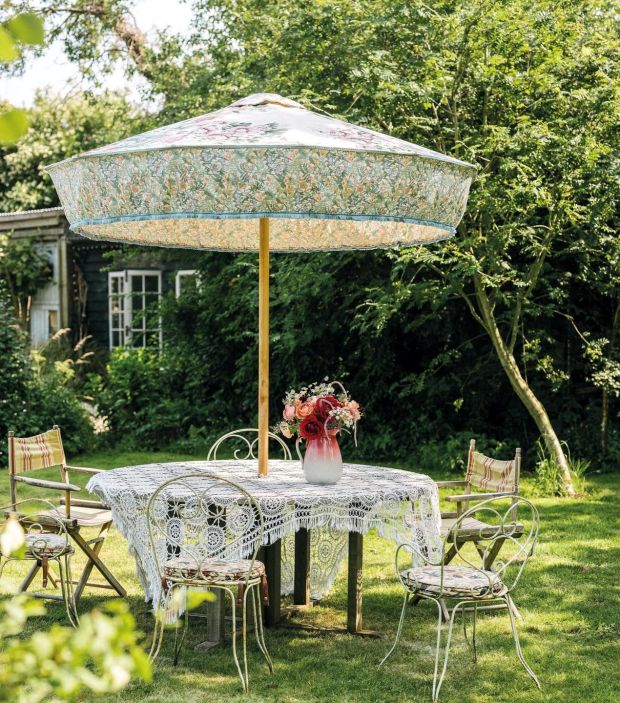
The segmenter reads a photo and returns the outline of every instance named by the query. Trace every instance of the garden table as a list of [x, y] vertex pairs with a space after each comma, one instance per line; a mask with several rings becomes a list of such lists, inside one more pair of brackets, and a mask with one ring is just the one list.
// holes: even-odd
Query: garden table
[[[269, 586], [269, 603], [265, 615], [266, 625], [275, 625], [281, 620], [281, 594], [292, 594], [295, 606], [302, 608], [323, 597], [331, 586], [348, 551], [348, 606], [347, 631], [362, 635], [362, 561], [363, 535], [375, 528], [380, 535], [399, 543], [410, 542], [431, 559], [441, 555], [439, 500], [436, 485], [430, 477], [404, 470], [344, 463], [342, 479], [335, 485], [314, 485], [306, 482], [299, 461], [269, 460], [269, 475], [258, 477], [256, 460], [218, 460], [150, 464], [126, 467], [105, 471], [92, 477], [86, 487], [111, 508], [115, 524], [128, 543], [137, 565], [137, 572], [148, 599], [158, 602], [161, 579], [150, 548], [146, 506], [157, 487], [170, 478], [193, 472], [210, 471], [238, 483], [256, 498], [264, 514], [265, 526], [260, 558], [265, 562]], [[248, 553], [256, 546], [249, 544]]]

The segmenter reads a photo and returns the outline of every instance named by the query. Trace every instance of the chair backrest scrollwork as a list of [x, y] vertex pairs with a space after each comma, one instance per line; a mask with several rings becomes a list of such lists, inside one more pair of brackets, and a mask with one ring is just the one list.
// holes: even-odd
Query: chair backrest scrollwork
[[[233, 449], [233, 455], [235, 459], [240, 460], [257, 459], [258, 435], [259, 430], [256, 428], [243, 428], [226, 433], [218, 438], [213, 444], [210, 449], [207, 456], [207, 461], [217, 460], [217, 454], [222, 444], [228, 443], [237, 448]], [[278, 443], [282, 451], [284, 460], [292, 460], [292, 456], [289, 448], [282, 438], [272, 432], [268, 432], [268, 438]]]
[[[27, 539], [27, 552], [30, 558], [44, 559], [61, 550], [58, 545], [70, 545], [68, 534], [64, 523], [60, 516], [55, 514], [58, 507], [46, 499], [31, 498], [18, 501], [7, 506], [0, 508], [0, 514], [6, 519], [1, 528], [3, 528], [9, 518], [15, 518], [21, 526]], [[21, 559], [21, 550], [18, 549], [14, 554], [0, 554], [4, 558], [8, 560]], [[38, 539], [38, 535], [51, 535], [58, 535], [60, 543], [44, 539]]]
[[[483, 582], [486, 577], [488, 584], [491, 593], [499, 577], [509, 593], [516, 586], [536, 545], [539, 531], [539, 516], [537, 508], [528, 500], [519, 496], [508, 496], [500, 498], [492, 498], [479, 502], [461, 515], [444, 541], [444, 554], [454, 550], [456, 557], [467, 566], [475, 569]], [[498, 553], [501, 547], [501, 558], [494, 561], [491, 570], [483, 568], [489, 555]], [[464, 542], [461, 535], [467, 531], [470, 541]], [[450, 568], [442, 565], [442, 585], [445, 568]], [[472, 541], [476, 542], [476, 550], [472, 546]], [[519, 517], [516, 519], [517, 507]]]
[[147, 504], [147, 514], [151, 547], [160, 575], [164, 576], [167, 566], [174, 562], [177, 573], [181, 573], [185, 579], [196, 581], [206, 580], [209, 564], [214, 560], [237, 561], [243, 559], [250, 560], [245, 577], [246, 583], [250, 578], [259, 548], [263, 541], [264, 519], [260, 506], [252, 495], [240, 485], [211, 472], [202, 471], [172, 478], [159, 486]]

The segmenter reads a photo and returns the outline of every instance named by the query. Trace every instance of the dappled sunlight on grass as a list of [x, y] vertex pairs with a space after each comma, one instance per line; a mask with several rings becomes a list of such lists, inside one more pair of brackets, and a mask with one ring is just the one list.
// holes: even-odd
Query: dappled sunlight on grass
[[[478, 663], [474, 666], [459, 620], [455, 629], [449, 667], [440, 699], [446, 703], [537, 703], [610, 703], [620, 699], [620, 684], [609, 674], [616, 669], [620, 653], [620, 608], [617, 595], [620, 554], [616, 524], [620, 502], [620, 476], [605, 475], [589, 480], [590, 494], [581, 500], [534, 499], [541, 512], [541, 541], [514, 595], [523, 618], [518, 624], [525, 656], [542, 681], [543, 691], [538, 693], [518, 662], [505, 612], [480, 615], [478, 627]], [[207, 652], [195, 651], [195, 646], [206, 638], [206, 621], [193, 617], [179, 666], [172, 667], [173, 632], [167, 634], [152, 684], [134, 683], [122, 693], [101, 697], [102, 703], [203, 703], [207, 701], [311, 703], [386, 703], [394, 701], [430, 701], [436, 617], [435, 605], [427, 602], [409, 608], [400, 646], [382, 670], [376, 668], [394, 637], [403, 595], [393, 571], [394, 544], [371, 534], [365, 541], [364, 626], [385, 633], [384, 640], [285, 629], [267, 630], [267, 644], [275, 665], [275, 675], [270, 676], [251, 632], [248, 639], [250, 694], [243, 695], [228, 645]], [[101, 555], [127, 589], [130, 606], [149, 644], [153, 623], [122, 537], [113, 530]], [[293, 620], [317, 626], [343, 627], [346, 617], [346, 577], [341, 573], [327, 599]], [[176, 455], [126, 453], [81, 457], [76, 463], [105, 467], [196, 458]], [[51, 603], [47, 616], [31, 621], [30, 630], [67, 622], [62, 605]], [[87, 590], [79, 607], [82, 613], [111, 599], [109, 592]], [[26, 568], [15, 564], [1, 581], [4, 592], [16, 587]], [[74, 559], [74, 575], [79, 573], [84, 560]], [[8, 502], [8, 487], [3, 479], [0, 490]], [[83, 485], [87, 477], [75, 477]]]

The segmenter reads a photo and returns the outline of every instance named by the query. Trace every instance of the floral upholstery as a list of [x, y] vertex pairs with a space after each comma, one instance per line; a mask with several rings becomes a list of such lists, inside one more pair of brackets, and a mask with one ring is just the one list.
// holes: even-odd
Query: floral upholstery
[[[196, 559], [185, 557], [173, 557], [164, 564], [164, 577], [176, 580], [198, 580], [202, 582], [217, 583], [237, 583], [246, 579], [251, 566], [251, 560], [236, 560], [208, 559], [199, 564]], [[254, 561], [249, 580], [262, 579], [265, 575], [265, 568], [263, 563], [259, 561]]]
[[27, 556], [54, 558], [72, 550], [71, 546], [65, 536], [59, 534], [49, 533], [30, 533], [25, 536]]
[[401, 580], [406, 587], [417, 592], [427, 593], [434, 596], [487, 598], [500, 596], [507, 590], [497, 573], [464, 566], [443, 566], [443, 588], [441, 582], [442, 566], [426, 566], [407, 569], [400, 573]]

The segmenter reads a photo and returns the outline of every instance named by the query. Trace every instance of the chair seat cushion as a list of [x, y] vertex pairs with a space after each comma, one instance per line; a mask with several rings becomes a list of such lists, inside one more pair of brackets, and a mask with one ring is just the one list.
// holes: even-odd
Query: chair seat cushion
[[[481, 521], [471, 517], [461, 520], [459, 531], [459, 536], [466, 540], [480, 539], [481, 540], [493, 538], [497, 535], [498, 527]], [[458, 518], [441, 518], [441, 537], [447, 537], [453, 529]], [[523, 524], [516, 524], [511, 532], [511, 536], [518, 536], [523, 533]]]
[[[246, 579], [252, 563], [251, 560], [238, 560], [208, 559], [199, 564], [195, 559], [184, 557], [173, 557], [164, 564], [164, 576], [168, 578], [186, 580], [196, 580], [209, 583], [237, 583]], [[250, 579], [261, 579], [265, 574], [265, 568], [263, 563], [256, 560], [252, 567]]]
[[504, 594], [506, 589], [499, 576], [494, 572], [463, 566], [449, 566], [443, 567], [443, 589], [441, 585], [441, 566], [433, 566], [415, 567], [400, 572], [401, 579], [406, 586], [413, 591], [448, 597], [459, 597], [492, 598]]
[[30, 533], [25, 535], [26, 547], [26, 555], [28, 556], [53, 558], [72, 551], [72, 547], [68, 542], [65, 536], [59, 534], [49, 533]]
[[[70, 520], [76, 521], [79, 526], [87, 527], [91, 526], [94, 527], [102, 525], [112, 521], [112, 514], [110, 510], [105, 508], [76, 506], [71, 508], [70, 513]], [[58, 507], [53, 511], [49, 511], [49, 514], [58, 519], [67, 520], [64, 507]]]

